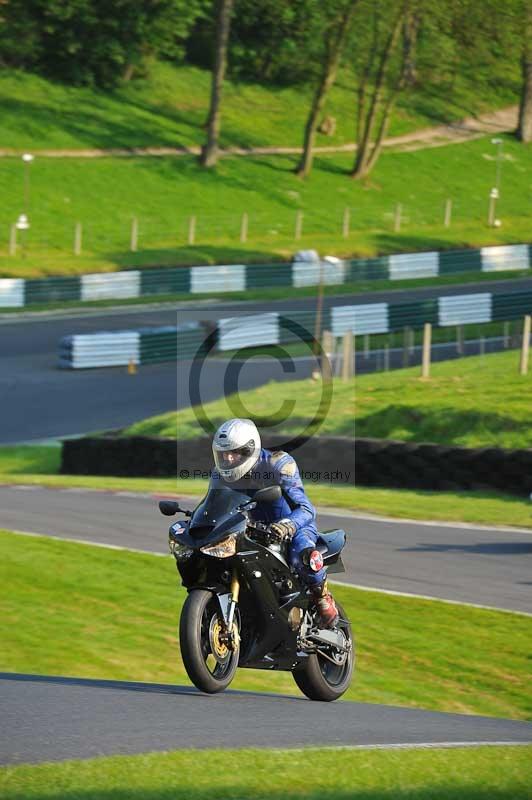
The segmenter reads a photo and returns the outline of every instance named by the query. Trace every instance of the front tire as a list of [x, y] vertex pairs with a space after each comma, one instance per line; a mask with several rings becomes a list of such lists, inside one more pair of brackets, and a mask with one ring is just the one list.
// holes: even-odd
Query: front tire
[[194, 685], [202, 692], [215, 693], [225, 690], [231, 682], [237, 669], [239, 657], [239, 645], [232, 650], [225, 646], [219, 637], [223, 622], [217, 598], [210, 590], [194, 589], [188, 595], [181, 612], [179, 633], [181, 653], [186, 672]]
[[355, 658], [355, 646], [350, 624], [341, 605], [336, 603], [340, 619], [336, 626], [343, 631], [346, 637], [351, 643], [351, 648], [343, 665], [336, 665], [319, 655], [313, 653], [298, 667], [292, 673], [295, 681], [300, 690], [311, 700], [330, 702], [335, 700], [342, 696], [349, 687], [352, 677]]

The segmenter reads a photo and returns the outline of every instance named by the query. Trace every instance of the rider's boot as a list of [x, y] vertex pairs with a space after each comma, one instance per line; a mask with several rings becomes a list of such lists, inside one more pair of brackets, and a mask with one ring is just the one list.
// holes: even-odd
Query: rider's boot
[[312, 588], [312, 594], [314, 602], [319, 614], [320, 626], [326, 628], [332, 628], [338, 619], [339, 615], [335, 602], [328, 588], [326, 579], [321, 585]]

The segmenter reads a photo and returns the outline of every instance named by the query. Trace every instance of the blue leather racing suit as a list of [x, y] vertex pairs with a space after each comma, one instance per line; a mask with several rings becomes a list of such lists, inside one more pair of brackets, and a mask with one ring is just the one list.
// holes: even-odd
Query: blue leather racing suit
[[262, 447], [259, 460], [249, 473], [238, 481], [225, 484], [236, 490], [248, 493], [252, 498], [255, 491], [266, 486], [279, 485], [282, 491], [282, 497], [274, 503], [259, 503], [251, 513], [254, 520], [269, 524], [288, 517], [296, 526], [296, 531], [289, 544], [289, 556], [290, 562], [305, 583], [310, 587], [321, 585], [325, 580], [327, 572], [323, 568], [315, 572], [301, 559], [304, 552], [315, 548], [318, 532], [315, 523], [316, 513], [304, 490], [297, 465], [292, 456], [283, 451], [271, 451]]

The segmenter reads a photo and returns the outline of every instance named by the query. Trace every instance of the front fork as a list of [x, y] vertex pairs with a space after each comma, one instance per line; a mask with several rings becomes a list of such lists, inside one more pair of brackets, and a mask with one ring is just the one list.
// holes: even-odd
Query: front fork
[[240, 584], [236, 570], [237, 569], [233, 569], [229, 594], [217, 595], [224, 624], [224, 638], [229, 649], [234, 650], [238, 647], [240, 640], [238, 628], [234, 621], [235, 613], [239, 598]]

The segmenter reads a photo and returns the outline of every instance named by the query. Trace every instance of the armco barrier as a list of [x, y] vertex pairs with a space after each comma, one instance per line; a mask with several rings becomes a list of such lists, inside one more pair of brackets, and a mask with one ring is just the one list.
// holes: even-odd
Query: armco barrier
[[[472, 448], [372, 439], [350, 439], [343, 437], [321, 437], [317, 436], [300, 445], [285, 447], [295, 456], [304, 481], [308, 485], [314, 483], [348, 484], [443, 491], [470, 490], [495, 490], [526, 497], [532, 492], [532, 449], [506, 450], [499, 448]], [[206, 437], [181, 441], [143, 437], [102, 436], [63, 441], [61, 470], [62, 474], [89, 474], [140, 477], [155, 476], [207, 477], [212, 466], [211, 440]], [[284, 443], [283, 437], [264, 434], [265, 446], [275, 450]]]
[[[244, 347], [273, 344], [284, 344], [300, 340], [311, 342], [314, 334], [315, 311], [301, 311], [283, 315], [274, 312], [256, 315], [220, 319], [217, 323], [186, 323], [178, 327], [148, 328], [139, 330], [76, 335], [62, 338], [59, 348], [59, 366], [74, 368], [126, 365], [132, 361], [137, 364], [146, 364], [151, 362], [190, 358], [206, 349], [207, 333], [214, 332], [214, 345], [220, 351], [237, 350]], [[322, 312], [322, 329], [330, 329], [336, 338], [351, 330], [355, 335], [388, 333], [408, 327], [415, 329], [426, 323], [441, 327], [512, 320], [532, 312], [532, 291], [510, 294], [474, 293], [463, 295], [442, 296], [417, 302], [397, 303], [377, 303], [336, 306]]]
[[291, 263], [278, 263], [263, 265], [228, 265], [156, 268], [27, 280], [10, 278], [0, 279], [0, 307], [20, 307], [57, 302], [123, 299], [171, 294], [212, 294], [276, 287], [298, 287], [318, 285], [321, 275], [325, 284], [334, 285], [371, 280], [398, 280], [473, 272], [522, 271], [532, 267], [532, 244], [514, 245], [489, 247], [476, 250], [413, 253], [347, 261], [331, 258], [320, 261], [307, 256], [308, 260], [295, 260]]
[[144, 364], [190, 358], [202, 350], [208, 330], [199, 322], [188, 322], [177, 327], [173, 326], [146, 328], [135, 331], [120, 331], [75, 335], [64, 337], [59, 341], [59, 367], [78, 369], [106, 366], [121, 366], [131, 364]]

